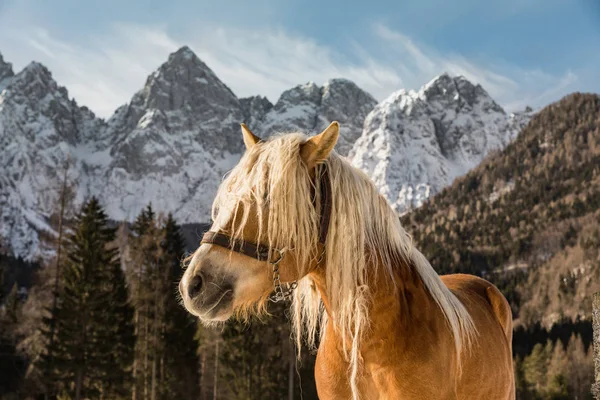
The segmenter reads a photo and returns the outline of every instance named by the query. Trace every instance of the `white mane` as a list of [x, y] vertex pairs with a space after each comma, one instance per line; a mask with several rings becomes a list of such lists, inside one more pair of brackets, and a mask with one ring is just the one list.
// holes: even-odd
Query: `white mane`
[[[410, 237], [401, 226], [399, 218], [366, 175], [334, 152], [326, 160], [331, 182], [332, 206], [325, 260], [327, 291], [333, 322], [343, 338], [350, 338], [343, 343], [350, 364], [351, 386], [355, 399], [358, 393], [356, 384], [360, 366], [360, 338], [370, 323], [368, 303], [371, 291], [366, 273], [372, 272], [388, 274], [392, 281], [395, 269], [402, 265], [410, 264], [445, 316], [453, 334], [456, 350], [459, 358], [465, 343], [469, 342], [475, 330], [472, 320], [466, 309], [444, 284], [426, 259], [414, 246]], [[310, 262], [318, 257], [318, 214], [312, 203], [312, 192], [317, 194], [316, 204], [320, 204], [320, 190], [312, 188], [309, 172], [300, 156], [300, 146], [307, 138], [304, 134], [294, 133], [274, 137], [251, 148], [221, 185], [213, 206], [213, 219], [219, 219], [219, 208], [226, 207], [236, 213], [242, 213], [243, 217], [232, 233], [234, 237], [241, 238], [243, 227], [248, 218], [251, 204], [258, 210], [258, 221], [268, 221], [266, 226], [259, 226], [256, 241], [274, 248], [286, 247], [295, 250], [298, 276], [305, 276]], [[324, 326], [322, 319], [326, 317], [320, 297], [309, 277], [299, 280], [293, 301], [293, 321], [299, 350], [303, 338], [310, 345], [314, 345], [319, 325]], [[382, 265], [384, 271], [374, 271]]]

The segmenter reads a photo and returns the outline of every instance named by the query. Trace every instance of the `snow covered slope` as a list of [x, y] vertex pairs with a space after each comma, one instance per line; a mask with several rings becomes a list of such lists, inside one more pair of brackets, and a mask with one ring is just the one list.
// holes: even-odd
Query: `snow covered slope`
[[335, 148], [339, 154], [346, 156], [356, 140], [361, 134], [365, 117], [374, 108], [377, 103], [375, 99], [352, 82], [345, 79], [331, 79], [321, 87], [311, 82], [303, 85], [299, 85], [283, 93], [277, 102], [266, 114], [258, 129], [253, 128], [257, 134], [266, 136], [276, 132], [289, 132], [298, 130], [313, 133], [318, 133], [327, 127], [333, 120], [337, 120], [341, 124], [340, 137]]
[[505, 146], [528, 120], [529, 114], [508, 116], [480, 86], [474, 86], [463, 78], [438, 77], [418, 92], [399, 91], [378, 105], [372, 97], [347, 79], [333, 79], [320, 86], [310, 82], [285, 91], [274, 105], [265, 97], [257, 96], [240, 99], [186, 46], [169, 55], [169, 59], [148, 77], [144, 87], [105, 121], [70, 99], [66, 89], [58, 85], [44, 66], [34, 62], [16, 74], [0, 54], [0, 240], [15, 254], [32, 260], [41, 253], [39, 232], [51, 230], [47, 220], [57, 210], [63, 170], [68, 162], [68, 182], [74, 196], [73, 211], [92, 195], [98, 196], [113, 220], [132, 220], [150, 201], [156, 210], [173, 213], [180, 223], [208, 222], [213, 198], [222, 177], [238, 160], [243, 150], [239, 123], [246, 122], [256, 134], [266, 137], [278, 132], [301, 131], [317, 133], [334, 120], [341, 121], [341, 134], [336, 150], [368, 173], [399, 212], [414, 207], [475, 165], [492, 149]]
[[39, 249], [38, 230], [47, 230], [46, 217], [51, 213], [57, 204], [65, 162], [69, 160], [71, 165], [68, 176], [77, 197], [81, 199], [86, 193], [87, 177], [83, 161], [90, 154], [79, 145], [93, 138], [95, 133], [102, 130], [103, 122], [95, 117], [88, 109], [78, 106], [74, 100], [70, 100], [65, 89], [58, 86], [47, 69], [38, 63], [32, 63], [14, 76], [11, 67], [0, 59], [0, 76], [5, 77], [0, 82], [0, 167], [0, 236], [8, 247], [17, 255], [27, 255]]
[[480, 85], [473, 85], [463, 77], [454, 77], [444, 74], [435, 78], [417, 92], [401, 90], [393, 94], [375, 107], [365, 120], [364, 131], [351, 150], [352, 163], [369, 175], [397, 211], [401, 213], [420, 205], [427, 199], [475, 166], [493, 149], [500, 149], [507, 145], [530, 118], [529, 114], [508, 115], [487, 93]]
[[347, 151], [361, 131], [364, 118], [375, 105], [375, 100], [351, 82], [343, 80], [333, 80], [316, 89], [311, 112], [300, 118], [307, 110], [306, 104], [290, 94], [302, 86], [285, 92], [274, 107], [264, 96], [239, 99], [189, 48], [183, 47], [176, 52], [148, 78], [144, 87], [106, 121], [95, 117], [86, 107], [79, 107], [53, 79], [50, 72], [41, 64], [33, 63], [15, 75], [10, 64], [0, 58], [0, 238], [13, 253], [31, 259], [40, 254], [39, 231], [49, 231], [48, 218], [56, 212], [64, 168], [68, 160], [68, 182], [74, 193], [74, 208], [78, 207], [88, 196], [97, 195], [113, 220], [132, 220], [149, 201], [157, 210], [172, 212], [181, 223], [208, 222], [215, 192], [225, 173], [237, 162], [243, 150], [239, 123], [246, 122], [257, 132], [269, 136], [279, 130], [288, 131], [296, 129], [307, 131], [323, 129], [330, 120], [338, 119], [345, 125], [338, 151]]
[[134, 95], [130, 103], [118, 109], [108, 121], [108, 126], [103, 135], [110, 143], [110, 160], [99, 176], [95, 176], [94, 180], [99, 186], [92, 189], [99, 194], [102, 187], [108, 214], [113, 218], [131, 220], [150, 200], [156, 209], [172, 212], [181, 222], [204, 221], [208, 219], [213, 196], [223, 176], [237, 161], [242, 151], [239, 125], [244, 119], [242, 105], [230, 89], [188, 48], [184, 47], [170, 56], [168, 61], [149, 77], [143, 89]]

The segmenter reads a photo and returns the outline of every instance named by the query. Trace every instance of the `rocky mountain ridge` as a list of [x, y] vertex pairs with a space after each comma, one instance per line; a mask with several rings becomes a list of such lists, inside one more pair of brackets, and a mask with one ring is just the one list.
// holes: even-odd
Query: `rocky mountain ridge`
[[463, 77], [452, 77], [442, 73], [417, 92], [402, 90], [396, 92], [380, 103], [375, 108], [366, 118], [362, 135], [355, 143], [351, 155], [353, 164], [367, 173], [398, 212], [402, 213], [419, 206], [430, 197], [480, 163], [489, 152], [503, 148], [514, 138], [531, 117], [532, 111], [516, 114], [507, 114], [480, 85], [474, 85]]
[[[223, 176], [238, 160], [243, 150], [239, 129], [239, 122], [245, 122], [259, 135], [268, 136], [279, 131], [301, 130], [310, 133], [317, 133], [333, 120], [341, 122], [341, 135], [336, 150], [368, 173], [399, 211], [419, 203], [398, 200], [409, 187], [423, 183], [431, 195], [477, 163], [494, 146], [504, 146], [518, 131], [517, 117], [512, 119], [478, 86], [474, 86], [463, 78], [453, 78], [443, 75], [417, 93], [401, 91], [380, 103], [352, 82], [344, 79], [333, 79], [320, 86], [309, 82], [284, 92], [275, 104], [260, 96], [239, 99], [188, 47], [182, 47], [148, 77], [143, 88], [106, 120], [101, 119], [69, 97], [66, 89], [55, 82], [47, 68], [38, 63], [32, 63], [15, 75], [10, 64], [0, 58], [0, 236], [13, 254], [32, 259], [41, 254], [38, 231], [53, 231], [47, 220], [56, 212], [64, 169], [73, 199], [71, 210], [92, 194], [100, 197], [110, 217], [115, 220], [131, 220], [150, 201], [157, 210], [172, 212], [181, 224], [209, 221], [213, 196]], [[406, 159], [415, 160], [406, 173]], [[453, 89], [450, 81], [461, 87]]]

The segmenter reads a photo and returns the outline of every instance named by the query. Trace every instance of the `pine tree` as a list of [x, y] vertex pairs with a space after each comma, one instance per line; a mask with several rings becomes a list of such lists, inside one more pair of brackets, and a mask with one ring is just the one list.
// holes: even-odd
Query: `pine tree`
[[15, 329], [20, 316], [22, 305], [17, 288], [16, 282], [9, 293], [5, 298], [3, 305], [0, 301], [0, 399], [4, 395], [11, 393], [18, 397], [18, 392], [26, 367], [26, 363], [22, 356], [17, 350]]
[[569, 383], [571, 399], [591, 399], [591, 386], [593, 382], [593, 361], [591, 347], [587, 353], [580, 335], [572, 334], [566, 350], [569, 364], [569, 370], [567, 378]]
[[163, 228], [162, 254], [163, 258], [161, 265], [164, 269], [164, 280], [167, 289], [163, 291], [164, 310], [163, 331], [163, 336], [165, 347], [164, 362], [161, 362], [161, 370], [164, 377], [160, 399], [198, 399], [198, 358], [196, 353], [197, 343], [195, 339], [196, 327], [196, 321], [178, 302], [178, 291], [177, 286], [183, 272], [181, 263], [185, 250], [185, 245], [179, 227], [171, 214], [169, 214]]
[[522, 359], [518, 355], [514, 360], [514, 368], [515, 380], [516, 394], [518, 399], [523, 400], [529, 400], [534, 398], [531, 393], [528, 383], [525, 378], [524, 368]]
[[299, 398], [307, 398], [316, 397], [314, 390], [314, 360], [306, 350], [301, 365], [296, 365], [295, 353], [290, 354], [290, 324], [285, 315], [286, 310], [289, 305], [284, 302], [269, 304], [269, 312], [271, 316], [262, 320], [253, 317], [248, 323], [233, 320], [227, 323], [222, 333], [222, 347], [220, 359], [221, 369], [220, 375], [229, 390], [229, 397], [236, 399], [247, 399], [284, 398], [289, 397], [289, 376], [290, 362], [294, 363], [293, 368], [298, 368], [293, 388], [293, 394]]
[[[207, 328], [198, 322], [195, 338], [198, 345], [197, 354], [199, 358], [200, 376], [200, 393], [199, 400], [207, 400], [212, 399], [217, 395], [219, 378], [218, 373], [219, 370], [218, 365], [217, 343], [221, 341], [220, 332], [214, 329]], [[217, 387], [214, 386], [216, 382]]]
[[536, 392], [540, 393], [544, 390], [547, 376], [548, 361], [552, 351], [552, 344], [549, 340], [544, 347], [541, 343], [537, 343], [534, 347], [530, 355], [527, 356], [523, 361], [523, 370], [525, 379], [531, 389], [535, 390]]
[[55, 393], [78, 399], [89, 397], [99, 397], [117, 399], [127, 393], [124, 377], [128, 374], [131, 363], [131, 347], [133, 334], [130, 319], [133, 312], [127, 301], [127, 290], [120, 267], [118, 251], [111, 243], [115, 240], [115, 229], [108, 226], [108, 220], [97, 199], [93, 198], [84, 204], [75, 221], [74, 232], [69, 235], [65, 247], [66, 255], [62, 269], [62, 284], [55, 313], [45, 320], [45, 334], [50, 335], [51, 319], [54, 319], [55, 337], [53, 344], [42, 358], [41, 367], [50, 387], [54, 385]]
[[107, 288], [111, 296], [111, 302], [112, 310], [101, 315], [101, 329], [98, 338], [100, 348], [106, 356], [102, 379], [104, 386], [104, 394], [111, 394], [107, 398], [114, 399], [118, 397], [124, 398], [130, 393], [130, 376], [134, 353], [133, 352], [135, 341], [133, 321], [133, 309], [129, 302], [129, 295], [120, 262], [116, 261], [110, 265]]
[[2, 246], [0, 241], [0, 304], [2, 304], [5, 296], [4, 280], [5, 270], [6, 269], [3, 257], [2, 250]]
[[182, 274], [181, 263], [185, 249], [179, 226], [170, 214], [162, 224], [162, 217], [157, 217], [150, 204], [141, 212], [132, 225], [132, 233], [129, 237], [128, 279], [132, 287], [132, 302], [135, 306], [135, 324], [137, 335], [133, 373], [134, 389], [132, 399], [147, 399], [198, 398], [198, 369], [197, 344], [195, 340], [196, 322], [192, 317], [178, 302], [177, 286]]
[[220, 358], [221, 371], [220, 375], [227, 384], [231, 398], [236, 400], [272, 398], [283, 398], [287, 387], [277, 384], [281, 381], [275, 376], [278, 369], [283, 373], [288, 372], [284, 365], [278, 365], [281, 360], [281, 350], [282, 338], [276, 331], [278, 327], [274, 324], [268, 324], [254, 319], [248, 323], [233, 321], [227, 323], [222, 334], [222, 342]]
[[554, 400], [569, 399], [567, 380], [566, 373], [568, 365], [568, 360], [567, 355], [560, 340], [557, 340], [554, 347], [549, 363], [547, 374], [547, 383], [546, 387], [547, 397]]
[[155, 399], [157, 394], [157, 385], [161, 348], [162, 342], [159, 338], [159, 324], [161, 317], [161, 311], [159, 301], [164, 283], [157, 277], [161, 255], [161, 239], [154, 211], [149, 204], [138, 216], [132, 226], [132, 232], [130, 236], [128, 265], [127, 269], [131, 290], [131, 301], [134, 306], [134, 322], [136, 339], [133, 369], [133, 388], [132, 399]]
[[156, 216], [151, 204], [148, 204], [145, 209], [143, 209], [136, 219], [132, 225], [132, 231], [139, 236], [143, 235], [154, 225]]

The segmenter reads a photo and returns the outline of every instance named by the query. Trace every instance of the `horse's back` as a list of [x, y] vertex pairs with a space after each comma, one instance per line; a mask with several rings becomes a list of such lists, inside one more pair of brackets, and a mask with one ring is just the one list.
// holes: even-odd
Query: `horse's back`
[[[475, 369], [483, 367], [487, 370], [490, 366], [488, 374], [496, 375], [492, 378], [499, 384], [504, 381], [497, 389], [502, 393], [495, 393], [498, 397], [493, 395], [488, 398], [501, 399], [514, 399], [514, 380], [512, 360], [512, 313], [509, 303], [499, 290], [490, 282], [476, 276], [463, 274], [454, 274], [441, 276], [443, 282], [463, 303], [471, 315], [478, 331], [477, 342], [478, 354], [473, 354], [473, 374], [478, 375], [482, 372]], [[478, 376], [474, 381], [483, 378]]]
[[512, 343], [512, 332], [513, 328], [512, 319], [512, 312], [509, 303], [496, 286], [486, 280], [473, 275], [462, 274], [442, 275], [441, 279], [448, 288], [460, 297], [463, 294], [477, 295], [487, 302], [491, 308], [495, 317], [500, 324], [505, 335], [509, 343]]

